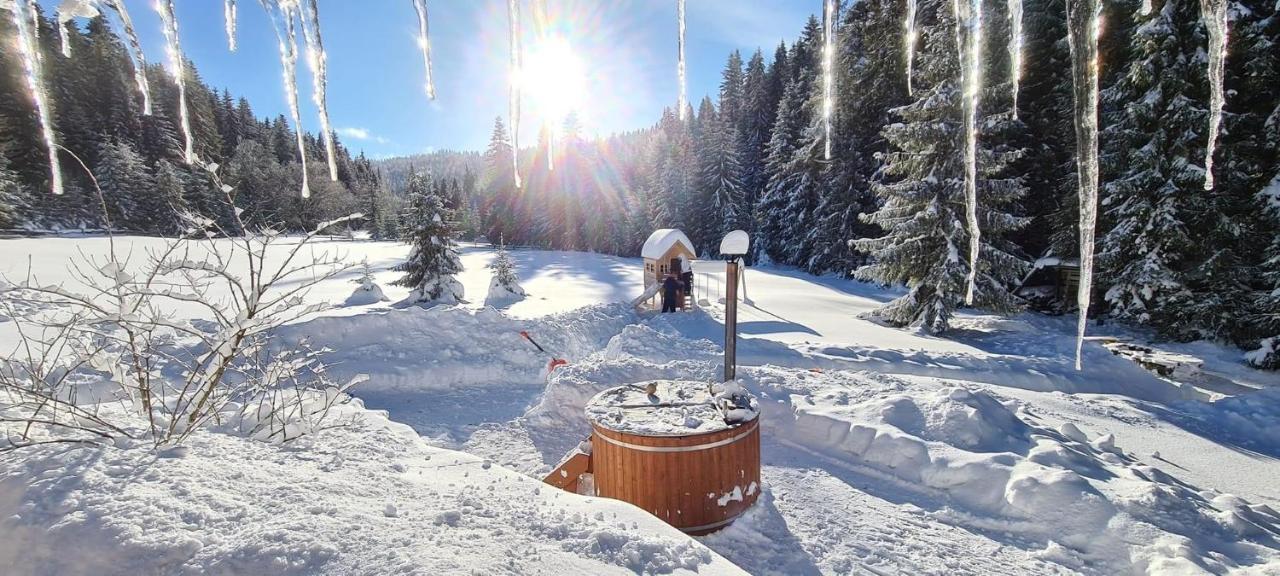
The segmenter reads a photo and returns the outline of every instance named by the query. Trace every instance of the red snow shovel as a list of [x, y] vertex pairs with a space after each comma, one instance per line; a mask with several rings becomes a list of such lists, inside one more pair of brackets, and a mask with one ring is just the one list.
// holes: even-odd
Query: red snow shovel
[[549, 376], [557, 367], [561, 366], [568, 365], [567, 360], [553, 356], [548, 352], [529, 335], [527, 331], [520, 331], [519, 334], [537, 348], [537, 350], [551, 358], [547, 366], [547, 375]]

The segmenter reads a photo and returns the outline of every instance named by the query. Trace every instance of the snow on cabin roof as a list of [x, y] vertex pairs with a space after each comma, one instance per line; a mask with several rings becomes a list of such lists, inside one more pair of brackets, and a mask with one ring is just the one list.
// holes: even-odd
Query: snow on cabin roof
[[697, 253], [692, 243], [683, 232], [677, 229], [660, 229], [653, 232], [645, 242], [642, 249], [642, 257], [649, 259], [661, 259], [676, 243], [681, 243], [697, 258]]

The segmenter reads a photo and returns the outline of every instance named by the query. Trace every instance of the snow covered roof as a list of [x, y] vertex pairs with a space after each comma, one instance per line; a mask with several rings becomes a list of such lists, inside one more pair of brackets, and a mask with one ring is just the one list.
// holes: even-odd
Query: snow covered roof
[[644, 243], [641, 256], [648, 259], [661, 259], [676, 243], [681, 243], [697, 258], [697, 252], [692, 243], [683, 232], [677, 229], [660, 229], [654, 231]]

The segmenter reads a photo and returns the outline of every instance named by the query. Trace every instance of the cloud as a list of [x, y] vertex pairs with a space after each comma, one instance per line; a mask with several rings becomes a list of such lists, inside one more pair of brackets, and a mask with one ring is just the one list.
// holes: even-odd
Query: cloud
[[342, 137], [354, 140], [369, 141], [381, 144], [387, 144], [391, 142], [387, 139], [372, 133], [367, 129], [358, 127], [341, 127], [335, 129], [335, 132]]

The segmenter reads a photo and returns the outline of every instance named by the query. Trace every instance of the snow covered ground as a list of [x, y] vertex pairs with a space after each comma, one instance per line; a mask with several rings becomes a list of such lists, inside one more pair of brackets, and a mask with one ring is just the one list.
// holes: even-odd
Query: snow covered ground
[[[408, 573], [721, 572], [738, 567], [755, 574], [934, 573], [1278, 573], [1280, 563], [1280, 376], [1244, 368], [1238, 352], [1207, 343], [1160, 347], [1204, 359], [1204, 373], [1180, 382], [1161, 378], [1091, 342], [1083, 372], [1073, 370], [1072, 319], [1025, 314], [1011, 319], [962, 314], [950, 339], [887, 327], [857, 317], [897, 294], [864, 284], [779, 270], [747, 270], [747, 305], [740, 309], [739, 377], [764, 405], [764, 494], [749, 514], [721, 533], [690, 540], [627, 505], [539, 488], [536, 481], [588, 433], [581, 409], [590, 395], [609, 386], [658, 378], [712, 380], [720, 374], [722, 265], [707, 261], [696, 264], [703, 310], [675, 315], [640, 315], [623, 304], [641, 293], [640, 261], [579, 253], [516, 250], [511, 253], [529, 297], [500, 310], [484, 309], [492, 251], [465, 245], [461, 281], [471, 302], [458, 308], [397, 308], [407, 290], [389, 285], [407, 248], [391, 243], [332, 241], [321, 246], [370, 263], [390, 302], [334, 309], [280, 330], [282, 343], [304, 339], [330, 349], [335, 375], [370, 374], [345, 413], [357, 422], [280, 448], [213, 431], [199, 434], [183, 458], [163, 458], [129, 445], [111, 449], [45, 447], [0, 456], [0, 530], [17, 536], [0, 545], [4, 565], [57, 567], [64, 573], [91, 574], [99, 557], [131, 570], [169, 572]], [[0, 272], [11, 278], [31, 267], [46, 281], [64, 278], [68, 257], [105, 249], [101, 238], [5, 240]], [[352, 293], [356, 272], [314, 290], [310, 298], [340, 304]], [[545, 377], [547, 358], [518, 336], [522, 329], [571, 364]], [[0, 344], [13, 343], [12, 323], [0, 322]], [[1103, 326], [1099, 335], [1136, 337], [1119, 327]], [[126, 239], [140, 251], [157, 239]], [[81, 540], [84, 551], [56, 553]]]

